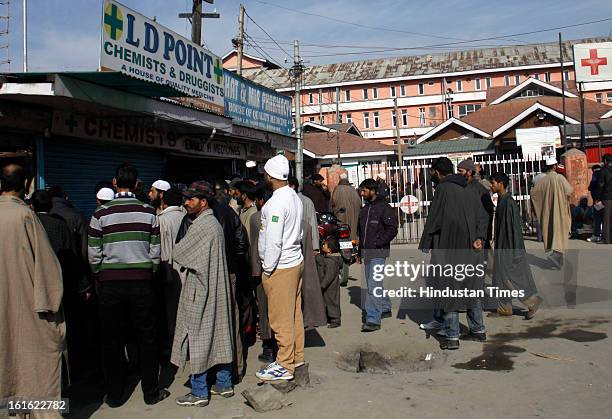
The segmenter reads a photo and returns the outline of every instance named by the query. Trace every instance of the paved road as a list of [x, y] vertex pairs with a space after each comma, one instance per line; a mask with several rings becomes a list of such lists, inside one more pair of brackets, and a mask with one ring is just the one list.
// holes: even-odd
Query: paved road
[[[532, 266], [536, 280], [546, 291], [549, 302], [533, 320], [527, 321], [520, 316], [485, 319], [489, 338], [488, 343], [462, 342], [459, 351], [441, 352], [434, 338], [427, 340], [414, 321], [418, 315], [399, 309], [399, 301], [394, 301], [393, 318], [383, 320], [383, 330], [369, 334], [360, 334], [361, 314], [359, 307], [362, 274], [357, 265], [351, 268], [351, 277], [358, 278], [342, 291], [342, 327], [335, 329], [320, 328], [308, 334], [306, 356], [310, 364], [312, 387], [289, 393], [291, 405], [279, 411], [259, 414], [246, 406], [240, 392], [257, 384], [253, 374], [260, 365], [257, 361], [258, 347], [250, 350], [248, 376], [237, 388], [233, 399], [213, 399], [207, 408], [182, 408], [175, 405], [173, 398], [189, 391], [184, 385], [189, 375], [180, 371], [171, 387], [172, 397], [156, 406], [144, 406], [139, 386], [124, 406], [115, 410], [97, 403], [81, 406], [73, 417], [117, 418], [139, 417], [156, 418], [231, 418], [235, 417], [300, 418], [374, 418], [539, 417], [546, 418], [607, 417], [612, 409], [612, 363], [609, 337], [612, 333], [612, 247], [572, 241], [572, 247], [578, 250], [578, 282], [575, 286], [577, 302], [574, 308], [567, 308], [563, 274]], [[343, 355], [364, 348], [394, 360], [394, 374], [351, 373], [336, 367]], [[539, 243], [528, 242], [528, 248], [539, 249]], [[408, 252], [413, 246], [398, 247]]]

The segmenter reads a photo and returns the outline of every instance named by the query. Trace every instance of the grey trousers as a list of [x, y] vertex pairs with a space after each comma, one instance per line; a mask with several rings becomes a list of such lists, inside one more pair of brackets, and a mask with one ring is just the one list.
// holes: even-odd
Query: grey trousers
[[259, 326], [262, 340], [268, 340], [273, 338], [272, 332], [269, 321], [268, 316], [268, 309], [267, 298], [265, 293], [260, 279], [256, 288], [256, 294], [258, 310], [259, 320]]

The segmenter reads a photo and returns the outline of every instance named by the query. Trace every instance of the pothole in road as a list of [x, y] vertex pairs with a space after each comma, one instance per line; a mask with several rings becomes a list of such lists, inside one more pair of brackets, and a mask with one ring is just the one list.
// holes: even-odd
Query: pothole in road
[[341, 354], [337, 363], [337, 367], [342, 370], [355, 373], [384, 374], [393, 374], [399, 372], [419, 372], [431, 370], [443, 366], [446, 362], [447, 354], [437, 351], [429, 352], [414, 350], [409, 350], [405, 352], [391, 353], [386, 352], [384, 348], [366, 345], [345, 352]]

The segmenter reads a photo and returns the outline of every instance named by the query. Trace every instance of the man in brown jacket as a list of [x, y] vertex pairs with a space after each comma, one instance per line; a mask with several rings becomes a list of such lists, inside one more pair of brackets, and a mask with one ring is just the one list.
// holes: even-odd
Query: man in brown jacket
[[0, 405], [6, 405], [9, 398], [60, 400], [61, 358], [65, 343], [65, 325], [60, 309], [63, 292], [62, 274], [60, 266], [41, 223], [34, 212], [23, 201], [27, 180], [25, 170], [20, 166], [12, 164], [4, 167], [0, 174], [1, 193], [0, 198], [0, 234], [5, 240], [0, 241], [0, 334]]
[[[359, 214], [361, 207], [362, 201], [356, 189], [349, 183], [347, 173], [341, 173], [339, 183], [334, 190], [331, 200], [331, 209], [334, 214], [340, 223], [349, 225], [351, 233], [350, 239], [355, 241], [358, 237], [357, 233]], [[342, 269], [342, 278], [340, 282], [340, 286], [346, 286], [348, 281], [349, 269], [349, 265], [344, 263]]]

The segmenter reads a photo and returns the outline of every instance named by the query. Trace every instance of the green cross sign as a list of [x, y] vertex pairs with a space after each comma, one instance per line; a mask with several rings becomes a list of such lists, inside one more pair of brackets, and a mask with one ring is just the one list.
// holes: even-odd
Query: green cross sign
[[219, 85], [223, 83], [223, 68], [219, 59], [215, 59], [214, 73], [216, 81]]
[[120, 37], [123, 30], [123, 17], [121, 12], [116, 4], [109, 4], [105, 11], [104, 18], [104, 22], [105, 28], [111, 39], [116, 40]]
[[70, 117], [64, 121], [66, 125], [69, 129], [70, 133], [74, 132], [74, 130], [78, 125], [78, 123], [73, 114], [70, 114]]

